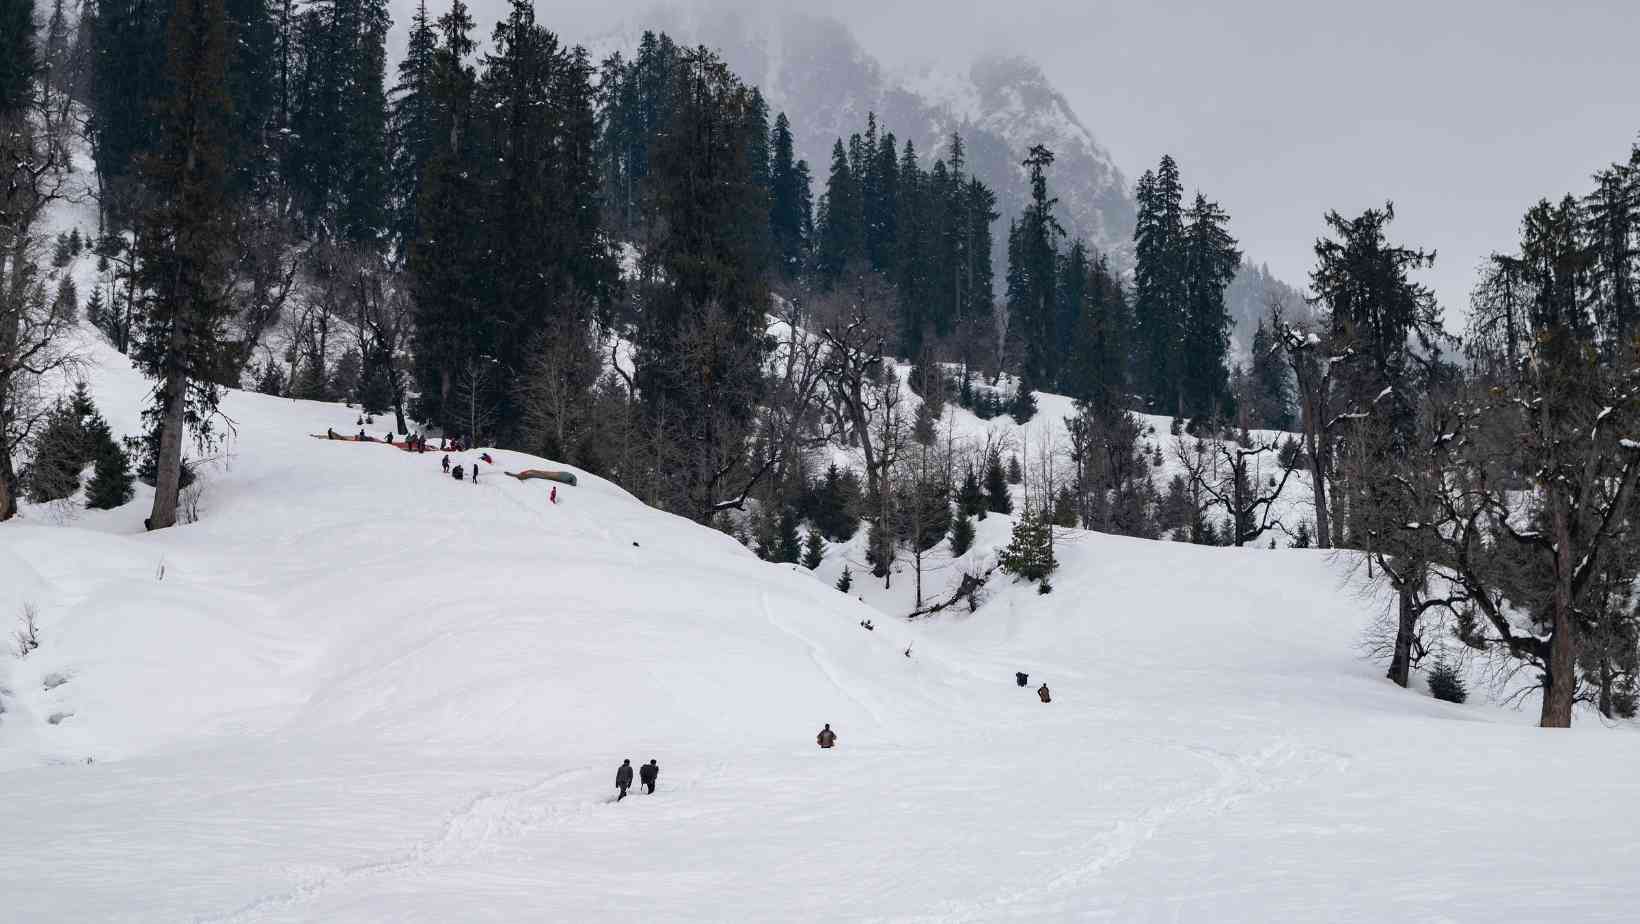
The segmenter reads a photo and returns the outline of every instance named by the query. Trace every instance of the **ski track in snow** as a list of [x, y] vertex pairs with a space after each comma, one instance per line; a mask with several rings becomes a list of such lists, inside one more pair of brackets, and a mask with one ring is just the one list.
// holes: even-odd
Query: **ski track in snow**
[[769, 603], [767, 593], [759, 593], [759, 603], [763, 614], [771, 625], [804, 645], [810, 659], [816, 667], [841, 694], [869, 714], [879, 726], [887, 725], [883, 712], [873, 703], [862, 698], [848, 685], [843, 682], [836, 667], [824, 654], [820, 646], [776, 617]]
[[514, 836], [574, 810], [582, 811], [599, 803], [582, 799], [566, 805], [550, 805], [532, 810], [521, 810], [521, 805], [541, 805], [527, 798], [541, 793], [559, 782], [577, 776], [591, 777], [592, 771], [584, 768], [553, 773], [521, 788], [481, 792], [446, 819], [438, 835], [384, 859], [339, 868], [284, 891], [258, 898], [226, 914], [195, 917], [196, 924], [228, 924], [254, 920], [261, 914], [288, 909], [311, 901], [337, 888], [370, 878], [406, 872], [431, 866], [445, 865], [471, 858], [503, 833]]
[[1256, 795], [1273, 792], [1322, 772], [1323, 768], [1312, 768], [1300, 774], [1271, 773], [1299, 763], [1309, 767], [1325, 757], [1339, 773], [1348, 767], [1348, 759], [1322, 750], [1307, 748], [1290, 739], [1281, 739], [1249, 754], [1234, 754], [1197, 744], [1169, 741], [1168, 747], [1208, 762], [1217, 778], [1190, 793], [1149, 807], [1134, 816], [1117, 820], [1106, 833], [1082, 846], [1077, 861], [1038, 883], [1005, 891], [979, 901], [951, 903], [932, 915], [914, 920], [947, 923], [996, 920], [1010, 908], [1058, 897], [1069, 897], [1087, 888], [1116, 867], [1130, 860], [1141, 846], [1163, 835], [1170, 824], [1182, 819], [1212, 817], [1232, 811], [1241, 801]]

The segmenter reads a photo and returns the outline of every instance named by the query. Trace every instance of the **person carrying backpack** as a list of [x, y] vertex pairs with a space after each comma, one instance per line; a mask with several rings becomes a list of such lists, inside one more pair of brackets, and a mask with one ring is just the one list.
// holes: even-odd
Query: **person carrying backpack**
[[649, 763], [641, 766], [639, 772], [639, 779], [647, 794], [654, 794], [659, 769], [656, 760], [652, 759]]
[[631, 786], [633, 781], [633, 773], [630, 763], [630, 759], [625, 759], [617, 772], [615, 783], [619, 793], [615, 801], [619, 801], [625, 798], [628, 790]]

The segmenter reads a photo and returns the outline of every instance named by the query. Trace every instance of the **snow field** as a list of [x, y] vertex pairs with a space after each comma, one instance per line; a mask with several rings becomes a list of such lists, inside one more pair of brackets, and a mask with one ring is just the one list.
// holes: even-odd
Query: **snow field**
[[[499, 472], [554, 463], [494, 450], [477, 486], [441, 475], [438, 455], [311, 439], [309, 433], [357, 431], [349, 409], [233, 392], [223, 404], [236, 429], [230, 450], [205, 467], [201, 522], [148, 536], [140, 529], [147, 496], [110, 513], [39, 507], [0, 528], [0, 608], [39, 607], [42, 646], [26, 659], [0, 655], [0, 919], [26, 921], [874, 920], [1349, 921], [1626, 920], [1635, 898], [1629, 727], [1549, 733], [1479, 695], [1458, 707], [1391, 686], [1356, 647], [1375, 602], [1324, 552], [1214, 549], [1068, 532], [1052, 595], [994, 576], [982, 607], [904, 621], [908, 574], [884, 592], [856, 565], [856, 601], [830, 588], [851, 549], [836, 547], [818, 573], [762, 563], [722, 534], [653, 510], [590, 475], [549, 504], [547, 484], [514, 482]], [[116, 354], [95, 347], [91, 387], [117, 432], [134, 432], [147, 388]], [[660, 792], [609, 805], [615, 766], [657, 758]], [[1007, 541], [1007, 519], [982, 521], [975, 556]], [[812, 744], [823, 721], [841, 737], [833, 752]], [[1046, 680], [1055, 702], [1039, 704], [1033, 687]]]

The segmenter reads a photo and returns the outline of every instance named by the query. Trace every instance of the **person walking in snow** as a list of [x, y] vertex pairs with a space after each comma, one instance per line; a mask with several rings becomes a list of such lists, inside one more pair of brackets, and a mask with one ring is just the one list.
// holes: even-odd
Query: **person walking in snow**
[[443, 456], [442, 463], [442, 469], [445, 474], [449, 473], [451, 466], [449, 455], [447, 454]]
[[550, 489], [549, 498], [550, 503], [555, 504], [557, 503], [557, 496], [556, 487], [555, 485]]
[[1051, 702], [1050, 691], [1045, 682], [1038, 688], [1037, 692], [1042, 703], [1046, 704]]
[[649, 763], [641, 766], [639, 772], [639, 777], [646, 794], [654, 794], [659, 771], [658, 764], [654, 758]]
[[476, 462], [471, 465], [471, 477], [472, 483], [476, 485], [478, 482], [479, 467]]
[[821, 731], [817, 736], [817, 743], [820, 748], [825, 749], [829, 749], [833, 748], [836, 742], [837, 738], [836, 734], [831, 730], [829, 723], [826, 723]]
[[626, 798], [627, 790], [631, 787], [633, 780], [633, 773], [630, 763], [630, 759], [625, 759], [617, 772], [615, 784], [619, 792], [616, 801]]

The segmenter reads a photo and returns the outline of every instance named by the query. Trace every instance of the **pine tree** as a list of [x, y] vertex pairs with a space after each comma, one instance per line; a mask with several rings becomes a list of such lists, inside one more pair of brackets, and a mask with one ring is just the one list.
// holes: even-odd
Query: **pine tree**
[[841, 276], [850, 263], [863, 255], [864, 235], [861, 193], [847, 150], [840, 139], [834, 144], [831, 166], [822, 203], [816, 259], [818, 269], [823, 278], [833, 282]]
[[389, 237], [401, 262], [418, 230], [417, 208], [424, 172], [438, 148], [435, 72], [438, 62], [438, 36], [427, 9], [426, 0], [419, 0], [410, 28], [404, 57], [398, 65], [398, 84], [392, 88], [388, 128], [391, 228]]
[[301, 13], [299, 43], [303, 79], [292, 112], [293, 134], [285, 168], [312, 224], [350, 242], [374, 243], [387, 227], [388, 188], [387, 147], [386, 36], [391, 24], [385, 0], [314, 0]]
[[1010, 456], [1007, 469], [1007, 480], [1010, 485], [1017, 485], [1022, 483], [1023, 479], [1023, 470], [1018, 455], [1016, 454]]
[[966, 553], [972, 546], [976, 532], [973, 520], [968, 513], [964, 512], [959, 514], [952, 524], [950, 532], [950, 551], [953, 556], [960, 556]]
[[1023, 353], [1020, 366], [1021, 392], [1028, 392], [1055, 383], [1057, 356], [1053, 342], [1057, 310], [1058, 240], [1065, 233], [1052, 212], [1058, 201], [1048, 195], [1046, 172], [1055, 159], [1053, 153], [1044, 146], [1035, 145], [1021, 165], [1027, 169], [1031, 191], [1031, 204], [1027, 206], [1011, 236], [1008, 277], [1009, 336], [1017, 341]]
[[86, 489], [86, 507], [94, 509], [112, 509], [123, 505], [132, 499], [134, 478], [128, 454], [117, 443], [113, 443], [96, 457], [93, 476]]
[[1211, 416], [1224, 410], [1230, 394], [1225, 366], [1230, 322], [1223, 295], [1240, 266], [1241, 255], [1227, 229], [1228, 213], [1199, 193], [1186, 213], [1182, 257], [1184, 307], [1179, 362], [1179, 390], [1181, 411], [1192, 416]]
[[1256, 400], [1253, 417], [1261, 428], [1288, 431], [1294, 428], [1293, 396], [1290, 366], [1278, 352], [1275, 336], [1262, 319], [1256, 328], [1252, 343], [1251, 369], [1250, 374], [1252, 392]]
[[1452, 661], [1443, 658], [1438, 660], [1428, 675], [1428, 683], [1432, 696], [1437, 699], [1458, 704], [1464, 703], [1467, 698], [1467, 688], [1463, 678], [1457, 667]]
[[1017, 424], [1022, 425], [1030, 421], [1035, 415], [1038, 409], [1038, 404], [1035, 392], [1028, 382], [1022, 380], [1009, 404], [1008, 412]]
[[986, 498], [980, 487], [979, 481], [971, 468], [965, 474], [963, 481], [959, 489], [957, 504], [960, 516], [979, 516], [983, 518], [987, 510]]
[[825, 544], [818, 530], [811, 528], [808, 532], [801, 564], [808, 570], [815, 570], [822, 563], [825, 548]]
[[1042, 581], [1057, 568], [1052, 542], [1051, 525], [1043, 522], [1034, 512], [1026, 511], [1014, 526], [1008, 547], [999, 554], [998, 564], [1003, 571], [1031, 581]]
[[796, 516], [789, 510], [782, 510], [777, 521], [778, 534], [775, 555], [772, 560], [783, 563], [797, 563], [803, 555], [802, 541], [799, 534]]
[[770, 226], [776, 260], [780, 271], [787, 276], [795, 276], [804, 270], [807, 262], [808, 228], [811, 222], [809, 200], [808, 180], [794, 159], [794, 141], [787, 115], [783, 112], [776, 117], [770, 140]]
[[988, 464], [985, 480], [988, 510], [993, 513], [1008, 514], [1012, 513], [1012, 503], [1007, 480], [1000, 458], [993, 453]]
[[34, 0], [0, 0], [0, 118], [23, 109], [33, 92], [33, 83], [39, 63], [35, 45]]
[[219, 395], [209, 373], [215, 369], [229, 307], [223, 298], [221, 246], [227, 228], [227, 168], [225, 160], [232, 104], [227, 95], [228, 27], [222, 0], [179, 0], [168, 21], [165, 67], [173, 89], [156, 118], [160, 144], [143, 162], [142, 176], [153, 204], [140, 218], [141, 282], [146, 295], [142, 335], [133, 359], [156, 382], [156, 403], [149, 413], [153, 429], [156, 494], [148, 528], [159, 529], [175, 525], [182, 472], [182, 446], [186, 428], [206, 438]]
[[1157, 408], [1176, 409], [1178, 397], [1177, 386], [1186, 311], [1184, 272], [1184, 217], [1182, 203], [1182, 186], [1177, 165], [1169, 155], [1163, 157], [1157, 170], [1144, 173], [1138, 184], [1136, 194], [1138, 213], [1135, 229], [1134, 324], [1138, 338], [1136, 383]]
[[852, 573], [846, 565], [839, 579], [835, 585], [836, 589], [847, 594], [851, 589], [852, 585]]

